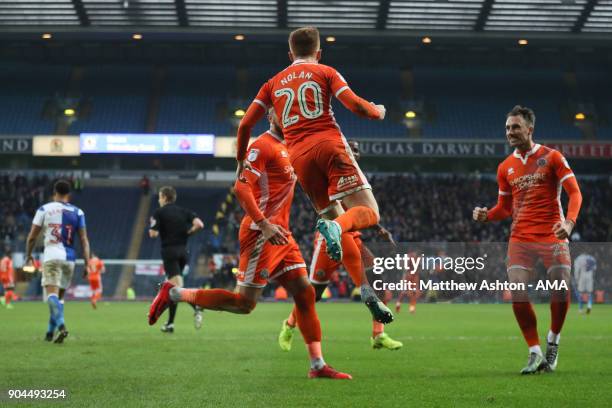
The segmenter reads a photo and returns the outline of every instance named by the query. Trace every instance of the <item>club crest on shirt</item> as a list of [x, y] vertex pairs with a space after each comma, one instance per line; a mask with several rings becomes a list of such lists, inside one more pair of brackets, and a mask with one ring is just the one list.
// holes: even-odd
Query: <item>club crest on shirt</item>
[[512, 167], [510, 167], [507, 172], [507, 175], [512, 175], [514, 172], [514, 168]]
[[268, 279], [269, 275], [269, 273], [267, 269], [263, 269], [260, 274], [262, 279]]
[[547, 160], [544, 158], [539, 158], [536, 163], [537, 163], [538, 167], [543, 167], [547, 164]]
[[284, 150], [282, 150], [281, 153], [281, 157], [286, 158], [288, 157], [288, 152]]
[[257, 158], [259, 153], [259, 149], [251, 149], [249, 152], [247, 159], [250, 162], [254, 162]]
[[325, 277], [325, 271], [321, 270], [317, 270], [316, 273], [317, 278], [322, 279]]

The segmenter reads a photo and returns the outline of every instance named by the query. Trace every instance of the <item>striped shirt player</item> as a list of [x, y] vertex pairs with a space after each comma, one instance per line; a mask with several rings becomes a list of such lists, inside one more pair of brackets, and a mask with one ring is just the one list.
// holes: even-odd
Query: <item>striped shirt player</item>
[[39, 208], [34, 217], [31, 230], [27, 240], [26, 256], [28, 265], [33, 263], [32, 252], [36, 241], [40, 233], [42, 233], [44, 243], [42, 285], [45, 289], [50, 312], [49, 326], [46, 337], [48, 341], [52, 340], [56, 327], [60, 330], [55, 342], [62, 343], [68, 333], [64, 325], [63, 300], [63, 295], [70, 283], [75, 268], [76, 254], [74, 243], [78, 235], [80, 241], [86, 266], [89, 262], [89, 244], [86, 232], [85, 216], [83, 211], [77, 207], [69, 203], [70, 185], [67, 181], [61, 180], [54, 184], [54, 201], [48, 203]]

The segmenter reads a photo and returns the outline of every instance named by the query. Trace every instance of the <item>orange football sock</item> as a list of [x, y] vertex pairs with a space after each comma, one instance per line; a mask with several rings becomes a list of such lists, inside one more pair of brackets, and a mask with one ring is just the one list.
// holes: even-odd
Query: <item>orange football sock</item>
[[297, 322], [296, 313], [296, 308], [294, 304], [294, 307], [291, 312], [288, 318], [287, 319], [287, 325], [293, 328], [296, 326]]
[[322, 359], [321, 341], [316, 341], [306, 344], [307, 349], [311, 360], [318, 359]]
[[512, 307], [517, 321], [525, 339], [529, 347], [540, 345], [537, 330], [537, 321], [535, 313], [530, 302], [513, 302]]
[[13, 291], [11, 290], [7, 290], [5, 296], [6, 305], [9, 305], [11, 302], [13, 298]]
[[341, 227], [343, 233], [346, 232], [361, 230], [376, 225], [378, 222], [378, 217], [375, 211], [368, 207], [364, 206], [357, 206], [349, 209], [344, 213], [335, 219], [335, 220]]
[[365, 270], [363, 265], [361, 253], [358, 246], [355, 241], [353, 235], [345, 233], [341, 235], [342, 241], [341, 241], [343, 253], [342, 263], [349, 274], [354, 284], [359, 287], [368, 282], [365, 274]]
[[204, 309], [225, 311], [242, 314], [250, 312], [255, 306], [255, 302], [237, 293], [221, 289], [212, 289], [208, 290], [202, 289], [188, 289], [180, 288], [180, 301], [189, 303], [193, 305], [199, 306]]
[[[294, 296], [297, 323], [306, 344], [310, 344], [314, 342], [321, 342], [321, 331], [320, 322], [315, 307], [315, 289], [311, 286], [308, 287]], [[320, 344], [319, 346], [319, 353], [320, 351]]]
[[380, 334], [384, 332], [384, 324], [373, 320], [372, 329], [372, 337], [374, 338]]
[[555, 335], [560, 333], [564, 323], [570, 303], [570, 295], [569, 291], [553, 291], [552, 293], [550, 305], [551, 317], [551, 324], [550, 329]]

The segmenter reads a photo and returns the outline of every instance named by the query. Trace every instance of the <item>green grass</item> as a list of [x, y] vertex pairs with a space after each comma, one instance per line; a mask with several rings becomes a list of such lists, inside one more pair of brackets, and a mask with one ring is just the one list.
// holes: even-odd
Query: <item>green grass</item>
[[[307, 380], [307, 354], [298, 335], [291, 353], [281, 352], [275, 340], [281, 323], [291, 308], [288, 304], [260, 304], [250, 317], [205, 311], [205, 324], [200, 332], [192, 327], [190, 307], [180, 305], [175, 335], [161, 334], [158, 326], [150, 327], [146, 323], [147, 303], [105, 303], [95, 311], [86, 303], [67, 303], [66, 320], [71, 334], [63, 346], [42, 342], [48, 316], [47, 305], [40, 303], [17, 303], [15, 310], [0, 309], [0, 389], [51, 388], [68, 390], [69, 398], [57, 406], [167, 407], [210, 406], [233, 406], [298, 407], [338, 406], [499, 407], [564, 406], [609, 407], [612, 399], [612, 307], [596, 305], [591, 316], [578, 315], [575, 306], [570, 310], [562, 338], [558, 372], [531, 376], [517, 375], [527, 359], [527, 351], [509, 305], [419, 305], [416, 315], [409, 315], [406, 308], [386, 330], [394, 338], [404, 342], [404, 348], [398, 351], [374, 351], [369, 347], [370, 323], [366, 309], [360, 304], [318, 304], [324, 335], [324, 354], [328, 363], [353, 375], [354, 381]], [[544, 335], [549, 323], [548, 305], [541, 305], [537, 307], [540, 334]], [[7, 405], [3, 395], [0, 406]]]

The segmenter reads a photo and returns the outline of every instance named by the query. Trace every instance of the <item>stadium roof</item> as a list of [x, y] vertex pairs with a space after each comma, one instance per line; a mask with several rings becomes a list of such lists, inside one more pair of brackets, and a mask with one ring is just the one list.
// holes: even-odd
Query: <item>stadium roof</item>
[[512, 33], [585, 33], [612, 34], [612, 0], [365, 0], [345, 1], [323, 0], [234, 0], [230, 1], [210, 0], [3, 0], [0, 4], [0, 28], [4, 31], [17, 28], [39, 29], [64, 28], [86, 29], [105, 28], [109, 29], [146, 28], [161, 30], [190, 28], [205, 31], [226, 29], [239, 30], [263, 30], [286, 29], [306, 25], [315, 25], [328, 32], [335, 30], [358, 30], [363, 33], [378, 31], [387, 33], [416, 32]]

